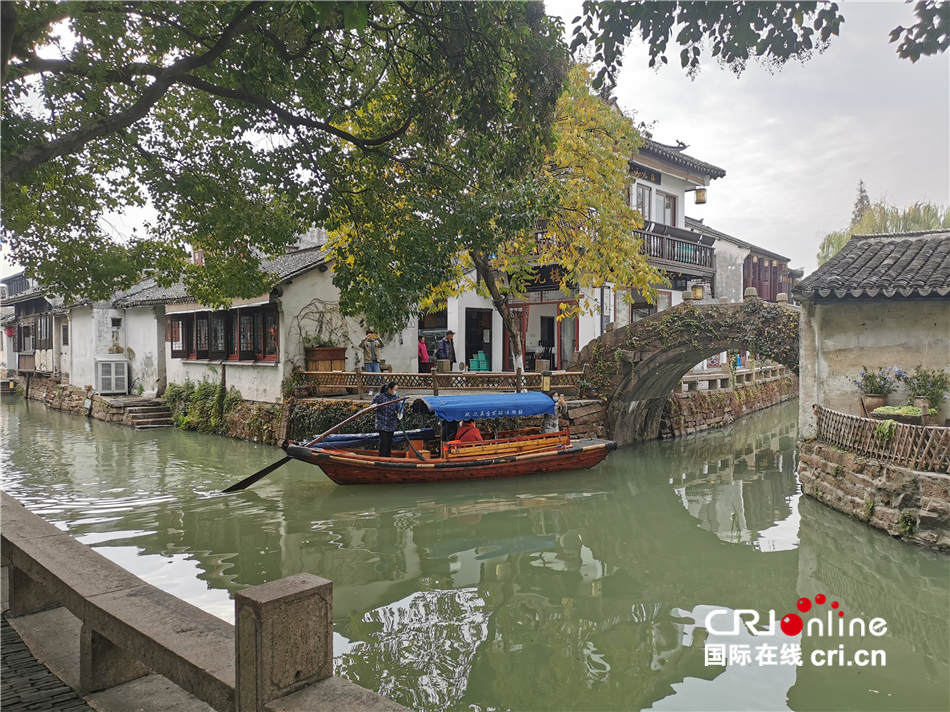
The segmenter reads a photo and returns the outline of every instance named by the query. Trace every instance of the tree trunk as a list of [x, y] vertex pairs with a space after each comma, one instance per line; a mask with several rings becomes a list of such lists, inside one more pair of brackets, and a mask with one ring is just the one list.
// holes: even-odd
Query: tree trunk
[[505, 298], [496, 284], [488, 256], [483, 252], [472, 250], [470, 254], [478, 276], [484, 283], [492, 299], [493, 305], [500, 315], [508, 335], [512, 358], [515, 368], [524, 369], [524, 363], [520, 335], [520, 327], [508, 306]]

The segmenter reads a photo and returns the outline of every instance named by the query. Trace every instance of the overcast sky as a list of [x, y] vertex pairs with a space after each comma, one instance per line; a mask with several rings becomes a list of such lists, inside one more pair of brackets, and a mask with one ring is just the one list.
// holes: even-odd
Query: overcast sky
[[[898, 58], [887, 34], [896, 26], [913, 24], [912, 6], [899, 2], [843, 2], [838, 5], [845, 19], [839, 37], [832, 38], [830, 48], [804, 63], [792, 62], [773, 75], [752, 62], [739, 77], [704, 55], [700, 75], [692, 81], [678, 65], [678, 48], [669, 53], [670, 64], [657, 72], [649, 68], [647, 48], [635, 42], [628, 45], [616, 92], [622, 109], [636, 111], [636, 119], [654, 123], [653, 139], [670, 145], [679, 140], [689, 145], [685, 153], [723, 168], [728, 175], [711, 183], [707, 205], [695, 205], [687, 196], [686, 213], [723, 232], [791, 258], [791, 266], [814, 270], [820, 239], [828, 232], [848, 226], [860, 178], [873, 201], [881, 197], [901, 206], [921, 200], [950, 205], [950, 53], [920, 59], [916, 64]], [[572, 19], [580, 14], [581, 2], [546, 1], [547, 13], [561, 15], [570, 34]]]

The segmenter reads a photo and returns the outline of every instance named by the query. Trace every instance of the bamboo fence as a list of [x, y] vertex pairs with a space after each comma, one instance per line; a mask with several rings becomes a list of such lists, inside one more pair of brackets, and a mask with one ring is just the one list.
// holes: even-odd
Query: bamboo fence
[[848, 415], [816, 405], [814, 409], [818, 420], [817, 439], [853, 453], [920, 471], [944, 473], [950, 472], [950, 428], [935, 426], [920, 426]]

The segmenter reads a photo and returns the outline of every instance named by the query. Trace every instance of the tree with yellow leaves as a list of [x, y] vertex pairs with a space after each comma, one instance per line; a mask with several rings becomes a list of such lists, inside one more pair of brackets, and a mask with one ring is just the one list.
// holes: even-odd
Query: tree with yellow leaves
[[[589, 68], [575, 64], [554, 109], [553, 140], [537, 165], [517, 164], [504, 135], [517, 136], [518, 126], [500, 126], [491, 143], [461, 134], [452, 150], [433, 162], [422, 191], [410, 172], [389, 164], [362, 185], [353, 189], [348, 211], [335, 214], [333, 249], [337, 258], [334, 279], [341, 292], [341, 308], [352, 314], [362, 313], [378, 328], [400, 329], [414, 312], [474, 289], [490, 299], [501, 316], [509, 336], [513, 361], [523, 363], [519, 327], [508, 306], [508, 300], [523, 295], [540, 265], [550, 265], [565, 298], [560, 317], [595, 312], [598, 307], [585, 297], [583, 290], [608, 284], [634, 288], [649, 297], [666, 278], [647, 262], [634, 231], [642, 225], [642, 217], [628, 204], [629, 160], [642, 141], [630, 118], [592, 92]], [[431, 171], [441, 171], [442, 181], [434, 181]], [[432, 240], [432, 233], [442, 233], [442, 239]]]

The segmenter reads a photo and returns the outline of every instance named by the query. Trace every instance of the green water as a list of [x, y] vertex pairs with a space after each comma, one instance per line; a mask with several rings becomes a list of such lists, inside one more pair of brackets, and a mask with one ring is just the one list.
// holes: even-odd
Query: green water
[[[621, 449], [591, 471], [478, 483], [347, 487], [336, 486], [314, 467], [291, 462], [244, 493], [222, 496], [220, 490], [281, 457], [278, 449], [170, 429], [141, 431], [48, 410], [41, 405], [10, 397], [2, 402], [1, 487], [27, 506], [145, 580], [227, 620], [232, 620], [232, 591], [306, 571], [334, 580], [336, 673], [418, 710], [950, 710], [950, 558], [904, 544], [801, 496], [795, 474], [796, 402], [762, 411], [718, 432]], [[821, 593], [838, 602], [849, 618], [886, 619], [885, 635], [848, 638], [707, 635], [706, 616], [715, 609], [753, 609], [764, 618], [794, 613], [797, 599]], [[810, 662], [815, 649], [838, 649], [884, 650], [886, 665], [818, 667]], [[800, 643], [804, 665], [756, 664], [755, 647], [763, 642]], [[751, 644], [752, 664], [707, 665], [703, 644]]]

